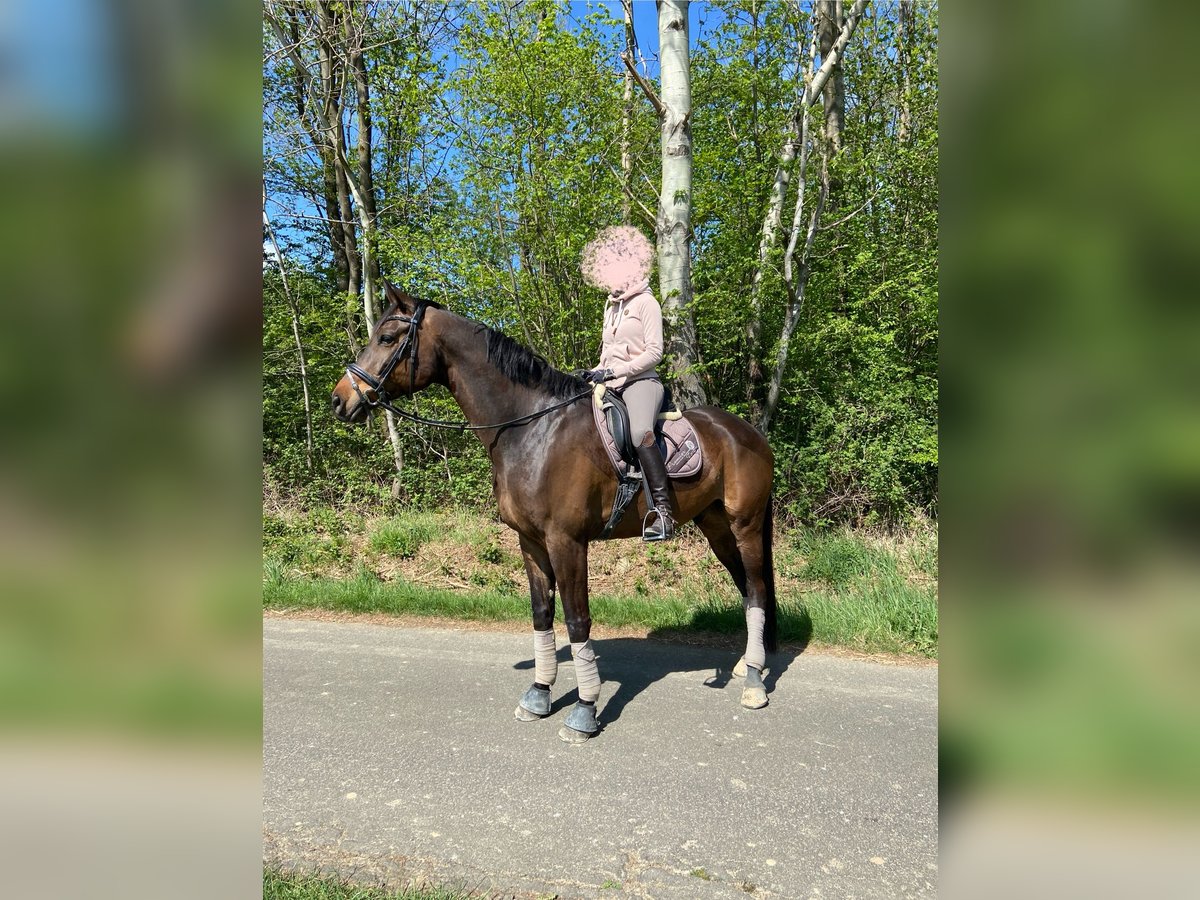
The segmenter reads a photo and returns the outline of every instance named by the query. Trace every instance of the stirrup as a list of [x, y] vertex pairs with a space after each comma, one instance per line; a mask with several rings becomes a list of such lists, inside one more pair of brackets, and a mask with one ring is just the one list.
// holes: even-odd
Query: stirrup
[[[674, 535], [674, 523], [669, 513], [666, 513], [657, 507], [652, 507], [644, 516], [642, 526], [642, 538], [644, 542], [659, 542], [672, 539]], [[657, 515], [657, 520], [649, 525], [646, 524], [651, 515]]]

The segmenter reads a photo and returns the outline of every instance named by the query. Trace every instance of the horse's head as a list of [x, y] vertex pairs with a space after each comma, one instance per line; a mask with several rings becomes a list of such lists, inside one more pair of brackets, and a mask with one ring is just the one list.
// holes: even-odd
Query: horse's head
[[409, 296], [389, 282], [384, 282], [388, 306], [372, 330], [372, 338], [336, 385], [332, 394], [332, 408], [335, 416], [343, 422], [356, 423], [364, 421], [370, 408], [398, 395], [410, 395], [428, 386], [435, 377], [437, 362], [436, 350], [431, 342], [421, 342], [422, 324], [427, 309], [438, 305]]

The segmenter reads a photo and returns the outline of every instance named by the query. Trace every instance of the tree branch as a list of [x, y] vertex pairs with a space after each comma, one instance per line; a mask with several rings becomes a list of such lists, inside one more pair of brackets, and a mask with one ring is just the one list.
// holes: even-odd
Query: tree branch
[[637, 197], [636, 197], [619, 172], [605, 159], [605, 163], [608, 167], [621, 186], [622, 190], [629, 200], [637, 204], [646, 222], [653, 228], [656, 224], [656, 218], [649, 208]]
[[622, 53], [621, 59], [645, 94], [648, 99], [655, 109], [657, 114], [661, 119], [665, 114], [665, 107], [652, 86], [637, 69], [628, 53]]
[[830, 230], [843, 224], [862, 212], [875, 198], [880, 191], [876, 190], [861, 205], [845, 216], [833, 222], [827, 223], [818, 227], [820, 231]]

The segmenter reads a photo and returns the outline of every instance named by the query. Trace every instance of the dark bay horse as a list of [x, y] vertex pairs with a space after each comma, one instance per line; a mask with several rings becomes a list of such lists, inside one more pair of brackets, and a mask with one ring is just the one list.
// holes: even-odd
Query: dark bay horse
[[[617, 479], [595, 428], [588, 384], [551, 367], [547, 362], [502, 334], [386, 284], [388, 307], [374, 328], [372, 339], [335, 387], [332, 396], [333, 413], [347, 424], [365, 421], [370, 408], [438, 383], [448, 388], [489, 453], [500, 518], [518, 533], [530, 587], [537, 676], [516, 710], [517, 718], [528, 722], [550, 714], [550, 685], [555, 681], [554, 592], [560, 590], [580, 698], [559, 735], [568, 742], [582, 742], [598, 730], [595, 706], [601, 684], [591, 645], [588, 591], [588, 543], [600, 536], [615, 497]], [[776, 603], [771, 545], [773, 456], [765, 437], [742, 419], [711, 406], [685, 410], [700, 440], [705, 461], [698, 476], [671, 481], [671, 497], [677, 521], [694, 520], [743, 595], [748, 631], [742, 706], [765, 707], [768, 698], [760, 676], [766, 652], [776, 650]], [[639, 537], [645, 502], [640, 494], [612, 536], [616, 538]]]

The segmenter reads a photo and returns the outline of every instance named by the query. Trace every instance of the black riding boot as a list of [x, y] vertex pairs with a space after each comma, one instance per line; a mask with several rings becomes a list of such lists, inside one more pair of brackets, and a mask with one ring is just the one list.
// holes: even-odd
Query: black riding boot
[[668, 491], [668, 479], [664, 459], [656, 444], [653, 435], [648, 435], [643, 443], [637, 447], [637, 451], [643, 474], [645, 478], [657, 513], [652, 524], [643, 527], [643, 541], [648, 542], [670, 540], [673, 536], [673, 522]]

